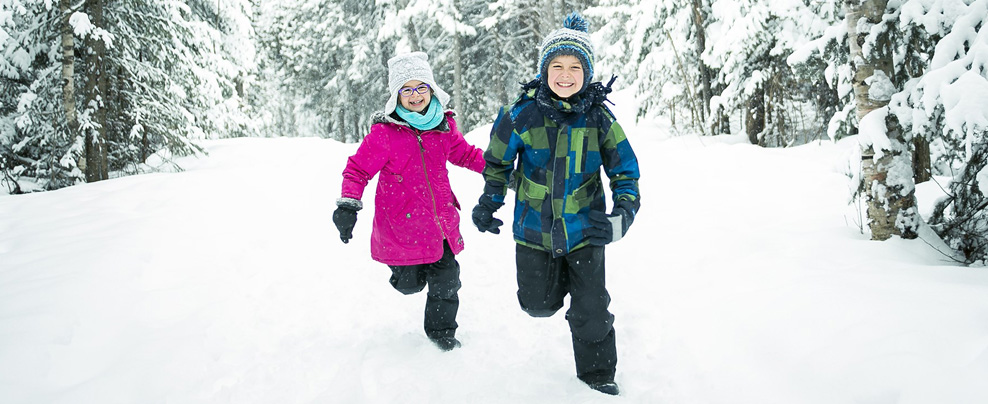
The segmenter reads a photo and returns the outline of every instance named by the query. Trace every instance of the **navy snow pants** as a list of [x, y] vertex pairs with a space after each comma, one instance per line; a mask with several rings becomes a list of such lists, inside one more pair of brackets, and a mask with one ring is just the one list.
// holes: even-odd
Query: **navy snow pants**
[[416, 293], [424, 289], [428, 285], [424, 319], [424, 328], [427, 335], [433, 339], [455, 336], [457, 326], [456, 317], [459, 305], [458, 292], [461, 286], [459, 275], [459, 266], [448, 244], [444, 242], [444, 254], [439, 261], [429, 264], [405, 266], [389, 266], [392, 271], [390, 282], [393, 287], [400, 292], [407, 295]]
[[614, 316], [607, 310], [611, 299], [605, 285], [604, 247], [586, 246], [561, 257], [553, 258], [551, 253], [531, 248], [518, 244], [516, 248], [516, 259], [519, 303], [524, 311], [534, 317], [550, 317], [562, 307], [564, 296], [570, 295], [570, 307], [565, 314], [571, 330], [577, 375], [581, 377], [602, 376], [614, 378], [617, 359], [615, 335], [613, 327]]

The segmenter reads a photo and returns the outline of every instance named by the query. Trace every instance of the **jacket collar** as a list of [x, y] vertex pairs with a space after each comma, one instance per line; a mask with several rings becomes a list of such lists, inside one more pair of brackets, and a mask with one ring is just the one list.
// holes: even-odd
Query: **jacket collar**
[[592, 108], [598, 105], [606, 108], [605, 102], [612, 102], [606, 98], [612, 90], [611, 86], [616, 79], [616, 75], [605, 85], [600, 82], [592, 83], [577, 94], [564, 101], [551, 96], [552, 92], [545, 83], [538, 79], [522, 85], [522, 92], [517, 102], [533, 100], [541, 112], [555, 122], [562, 123], [576, 116], [587, 113]]
[[[405, 127], [415, 131], [418, 131], [407, 122], [400, 118], [396, 113], [386, 114], [382, 111], [376, 111], [372, 116], [372, 124], [385, 123], [393, 124]], [[453, 113], [450, 109], [444, 112], [445, 117], [436, 128], [430, 129], [435, 131], [446, 132], [450, 131], [448, 119]]]

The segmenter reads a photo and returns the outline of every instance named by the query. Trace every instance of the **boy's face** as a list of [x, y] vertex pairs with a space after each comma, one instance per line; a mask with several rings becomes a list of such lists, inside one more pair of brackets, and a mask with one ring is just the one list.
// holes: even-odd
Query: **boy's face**
[[547, 79], [549, 87], [559, 98], [568, 98], [580, 91], [583, 85], [584, 72], [583, 67], [578, 58], [572, 55], [561, 55], [552, 59], [548, 65]]
[[[417, 80], [412, 80], [405, 83], [399, 91], [399, 100], [402, 106], [409, 111], [420, 112], [427, 108], [431, 100], [432, 90], [422, 82]], [[406, 96], [407, 92], [411, 95]]]

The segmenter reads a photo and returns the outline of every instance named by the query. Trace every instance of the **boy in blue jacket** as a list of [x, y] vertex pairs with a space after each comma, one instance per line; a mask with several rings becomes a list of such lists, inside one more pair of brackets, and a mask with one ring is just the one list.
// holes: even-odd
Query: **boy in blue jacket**
[[[516, 243], [516, 263], [519, 301], [523, 310], [535, 317], [549, 317], [562, 307], [564, 298], [568, 293], [572, 299], [566, 315], [571, 331], [578, 378], [595, 390], [612, 395], [620, 394], [615, 379], [617, 357], [612, 314], [607, 310], [610, 298], [605, 286], [604, 246], [623, 237], [632, 223], [640, 205], [638, 181], [639, 171], [636, 156], [615, 117], [603, 103], [611, 89], [599, 82], [589, 83], [593, 77], [594, 55], [587, 23], [576, 13], [567, 17], [563, 28], [553, 31], [542, 41], [538, 77], [523, 87], [523, 92], [515, 102], [501, 109], [492, 129], [489, 146], [485, 153], [485, 189], [471, 217], [479, 230], [497, 233], [503, 222], [492, 215], [503, 205], [510, 179], [516, 187], [513, 232]], [[609, 179], [613, 204], [612, 212], [607, 214], [601, 170]]]

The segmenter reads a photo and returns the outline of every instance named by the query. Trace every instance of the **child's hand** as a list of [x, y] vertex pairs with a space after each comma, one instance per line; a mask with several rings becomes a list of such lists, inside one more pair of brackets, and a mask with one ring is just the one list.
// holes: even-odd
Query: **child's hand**
[[621, 239], [626, 234], [628, 229], [634, 220], [635, 212], [634, 204], [626, 200], [620, 200], [609, 215], [601, 211], [590, 211], [589, 217], [592, 227], [587, 230], [590, 243], [597, 246], [602, 246]]
[[340, 233], [340, 239], [347, 244], [352, 237], [352, 229], [354, 228], [357, 217], [357, 211], [347, 206], [339, 206], [333, 214], [333, 220]]
[[504, 224], [501, 220], [493, 217], [493, 213], [502, 205], [494, 202], [491, 196], [486, 194], [481, 196], [480, 200], [473, 210], [472, 217], [473, 222], [478, 229], [482, 232], [488, 231], [495, 234], [499, 234], [499, 227]]

